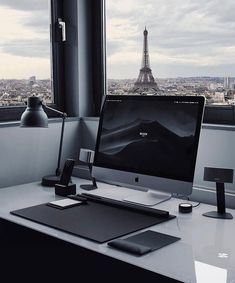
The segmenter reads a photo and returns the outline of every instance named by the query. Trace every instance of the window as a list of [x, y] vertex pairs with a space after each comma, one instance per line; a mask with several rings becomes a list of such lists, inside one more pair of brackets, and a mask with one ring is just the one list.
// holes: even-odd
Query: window
[[0, 34], [1, 38], [0, 49], [0, 116], [1, 121], [19, 119], [28, 96], [35, 95], [40, 97], [47, 103], [59, 107], [59, 94], [57, 86], [60, 76], [58, 69], [60, 48], [55, 40], [55, 32], [54, 27], [61, 9], [61, 1], [35, 0], [14, 1], [0, 0]]
[[206, 101], [205, 122], [234, 124], [235, 86], [235, 19], [232, 12], [235, 8], [235, 2], [231, 0], [225, 0], [222, 6], [220, 1], [215, 0], [211, 1], [175, 0], [148, 0], [144, 1], [138, 0], [121, 1], [107, 0], [106, 5], [106, 32], [107, 54], [107, 93], [112, 94], [171, 95], [205, 95]]

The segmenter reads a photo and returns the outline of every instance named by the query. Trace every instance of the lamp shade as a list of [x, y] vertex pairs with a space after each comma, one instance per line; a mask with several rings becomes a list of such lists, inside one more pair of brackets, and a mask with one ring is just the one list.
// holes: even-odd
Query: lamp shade
[[28, 98], [27, 107], [25, 111], [23, 113], [21, 117], [21, 122], [20, 127], [48, 127], [48, 118], [42, 107], [42, 102], [40, 98], [38, 97], [32, 96]]

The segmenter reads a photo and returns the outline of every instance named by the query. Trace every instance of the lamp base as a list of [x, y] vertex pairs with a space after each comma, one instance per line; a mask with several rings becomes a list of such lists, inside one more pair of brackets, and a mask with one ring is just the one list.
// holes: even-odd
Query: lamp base
[[86, 184], [82, 185], [80, 185], [80, 188], [84, 190], [93, 190], [98, 188], [92, 185]]
[[46, 175], [48, 176], [44, 176], [42, 179], [41, 185], [44, 186], [50, 187], [54, 187], [55, 185], [56, 184], [60, 182], [60, 177], [62, 176], [58, 175], [60, 176], [52, 175]]
[[205, 213], [202, 215], [208, 217], [212, 218], [227, 219], [233, 219], [233, 217], [230, 213], [224, 212], [226, 213], [219, 213], [216, 211], [212, 211], [210, 212]]

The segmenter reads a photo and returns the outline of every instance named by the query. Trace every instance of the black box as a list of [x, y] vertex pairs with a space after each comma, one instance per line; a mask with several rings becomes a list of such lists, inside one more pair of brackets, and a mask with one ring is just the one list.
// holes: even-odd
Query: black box
[[55, 194], [61, 196], [66, 196], [72, 194], [76, 194], [76, 184], [70, 184], [67, 186], [60, 184], [56, 184], [55, 187]]

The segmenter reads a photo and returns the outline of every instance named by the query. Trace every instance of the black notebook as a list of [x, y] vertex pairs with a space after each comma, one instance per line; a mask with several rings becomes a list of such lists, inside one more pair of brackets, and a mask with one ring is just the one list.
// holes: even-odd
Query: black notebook
[[142, 232], [133, 236], [124, 239], [120, 239], [114, 240], [108, 243], [109, 246], [137, 255], [142, 255], [147, 253], [153, 251], [180, 240], [180, 238], [173, 236], [153, 231], [149, 230], [148, 231]]

